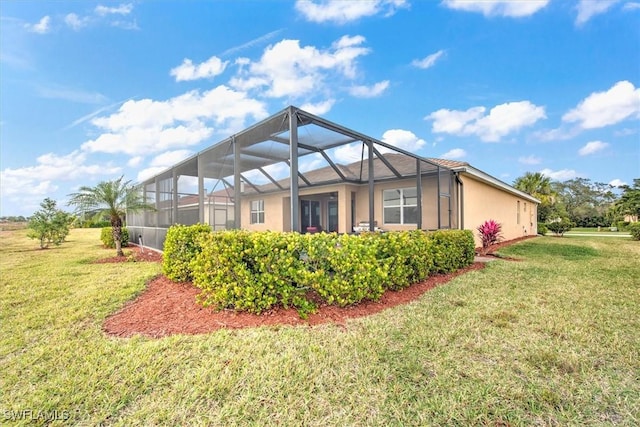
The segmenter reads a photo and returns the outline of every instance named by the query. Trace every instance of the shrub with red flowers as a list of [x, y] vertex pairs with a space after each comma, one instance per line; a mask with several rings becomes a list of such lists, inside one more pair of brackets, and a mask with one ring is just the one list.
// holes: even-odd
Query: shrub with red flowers
[[482, 242], [483, 253], [487, 253], [490, 246], [499, 242], [502, 240], [501, 228], [501, 224], [500, 224], [493, 220], [487, 220], [481, 225], [477, 229]]

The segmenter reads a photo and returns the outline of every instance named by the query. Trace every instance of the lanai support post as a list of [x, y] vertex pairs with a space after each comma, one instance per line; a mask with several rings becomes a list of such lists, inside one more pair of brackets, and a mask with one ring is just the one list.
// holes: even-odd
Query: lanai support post
[[241, 210], [242, 200], [242, 189], [241, 166], [241, 148], [234, 135], [232, 138], [232, 142], [234, 157], [234, 229], [241, 229], [242, 225], [241, 222], [242, 214]]
[[295, 107], [291, 106], [289, 108], [289, 133], [290, 139], [289, 143], [290, 179], [290, 195], [291, 227], [291, 231], [296, 232], [301, 232], [299, 222], [299, 197], [298, 174], [298, 125]]
[[440, 170], [440, 166], [438, 166], [437, 169], [437, 201], [437, 205], [438, 225], [438, 229], [441, 229], [441, 206], [440, 201], [441, 195]]
[[422, 229], [422, 182], [421, 163], [421, 159], [416, 159], [416, 179], [417, 201], [417, 208], [418, 212], [417, 223], [417, 229], [420, 230]]
[[369, 201], [369, 229], [371, 232], [375, 231], [375, 207], [374, 200], [375, 192], [374, 169], [374, 148], [372, 139], [367, 141], [368, 151], [368, 179]]
[[178, 177], [177, 170], [174, 168], [172, 172], [172, 184], [173, 182], [172, 189], [172, 218], [171, 223], [175, 225], [178, 221]]
[[204, 185], [204, 167], [202, 159], [199, 154], [197, 157], [197, 163], [198, 185], [198, 205], [199, 219], [199, 223], [205, 223], [204, 204], [204, 194], [205, 190]]

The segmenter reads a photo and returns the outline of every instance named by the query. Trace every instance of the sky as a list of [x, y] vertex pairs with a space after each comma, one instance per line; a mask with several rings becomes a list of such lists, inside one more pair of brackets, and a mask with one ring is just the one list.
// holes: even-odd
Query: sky
[[617, 186], [640, 178], [640, 1], [610, 0], [492, 0], [250, 1], [246, 0], [172, 1], [1, 1], [0, 9], [0, 216], [32, 215], [46, 196], [57, 201], [59, 207], [68, 210], [68, 195], [81, 187], [121, 177], [137, 183], [291, 105], [422, 156], [463, 161], [509, 184], [527, 172], [540, 172], [558, 182], [580, 177]]

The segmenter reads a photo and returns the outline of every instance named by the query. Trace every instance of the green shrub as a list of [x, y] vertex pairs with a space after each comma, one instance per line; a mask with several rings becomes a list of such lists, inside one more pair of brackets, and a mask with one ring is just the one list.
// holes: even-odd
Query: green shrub
[[[184, 276], [192, 277], [194, 285], [202, 290], [197, 300], [204, 305], [260, 313], [277, 306], [295, 307], [303, 318], [313, 311], [317, 300], [343, 307], [366, 300], [378, 300], [387, 289], [398, 289], [423, 280], [433, 273], [453, 271], [474, 262], [474, 240], [471, 232], [454, 230], [431, 233], [420, 231], [383, 233], [365, 233], [358, 235], [338, 235], [334, 233], [300, 234], [296, 233], [254, 232], [243, 230], [228, 230], [211, 233], [200, 233], [195, 238], [195, 251], [185, 251], [178, 271]], [[165, 258], [169, 252], [170, 243], [165, 243]], [[173, 240], [168, 233], [167, 242]]]
[[[115, 247], [115, 242], [113, 238], [112, 227], [110, 226], [108, 227], [103, 227], [101, 230], [100, 240], [103, 242], [104, 247], [114, 249]], [[122, 247], [127, 247], [129, 242], [129, 235], [127, 227], [121, 227], [121, 243]]]
[[208, 225], [202, 224], [198, 224], [187, 226], [178, 224], [170, 227], [167, 233], [163, 249], [163, 261], [162, 268], [163, 274], [172, 280], [179, 282], [184, 282], [192, 280], [190, 264], [191, 262], [201, 250], [198, 241], [200, 235], [211, 233], [211, 229]]
[[544, 235], [549, 231], [545, 223], [543, 223], [539, 222], [538, 224], [537, 222], [537, 228], [538, 234], [543, 235]]
[[561, 220], [547, 223], [547, 227], [550, 231], [559, 236], [563, 236], [564, 233], [571, 230], [574, 225], [570, 220], [566, 218], [562, 218]]
[[469, 265], [473, 263], [475, 252], [475, 243], [473, 235], [470, 230], [449, 230], [445, 231], [435, 231], [430, 235], [434, 245], [434, 273], [447, 273], [452, 272]]
[[616, 223], [611, 225], [617, 227], [618, 231], [628, 231], [631, 223], [627, 221], [619, 221]]
[[637, 223], [631, 223], [627, 228], [628, 230], [631, 234], [632, 240], [640, 240], [640, 223], [636, 222]]

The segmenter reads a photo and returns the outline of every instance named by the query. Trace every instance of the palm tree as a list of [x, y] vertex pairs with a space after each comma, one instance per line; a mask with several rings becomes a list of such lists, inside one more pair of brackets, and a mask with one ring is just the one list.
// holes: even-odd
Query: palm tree
[[515, 180], [513, 186], [518, 189], [526, 193], [527, 193], [541, 201], [540, 208], [538, 211], [540, 221], [544, 222], [548, 213], [555, 202], [557, 194], [552, 187], [550, 178], [539, 172], [532, 173], [528, 172]]
[[123, 175], [119, 178], [112, 181], [104, 181], [99, 183], [94, 187], [83, 186], [79, 188], [78, 192], [69, 194], [70, 199], [67, 205], [72, 205], [76, 206], [77, 211], [84, 212], [91, 210], [99, 210], [109, 216], [112, 228], [113, 238], [116, 246], [117, 256], [124, 256], [121, 244], [121, 240], [123, 220], [127, 210], [134, 212], [145, 210], [153, 210], [154, 207], [145, 203], [140, 193], [136, 191], [130, 181], [123, 181]]

